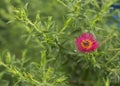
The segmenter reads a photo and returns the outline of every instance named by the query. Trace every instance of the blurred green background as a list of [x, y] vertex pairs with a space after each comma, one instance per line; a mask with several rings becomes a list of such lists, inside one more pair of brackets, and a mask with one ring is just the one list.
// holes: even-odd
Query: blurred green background
[[36, 15], [39, 11], [43, 20], [47, 18], [48, 16], [52, 16], [57, 23], [58, 24], [60, 25], [64, 18], [65, 12], [66, 12], [63, 8], [63, 6], [59, 4], [56, 0], [0, 0], [0, 51], [4, 51], [2, 50], [7, 49], [11, 51], [11, 53], [14, 53], [19, 56], [22, 50], [29, 45], [26, 46], [25, 43], [25, 41], [23, 39], [24, 36], [22, 35], [27, 32], [26, 31], [24, 25], [22, 25], [22, 23], [15, 21], [14, 23], [14, 8], [26, 8], [26, 4], [28, 8], [28, 10], [29, 18], [34, 21]]

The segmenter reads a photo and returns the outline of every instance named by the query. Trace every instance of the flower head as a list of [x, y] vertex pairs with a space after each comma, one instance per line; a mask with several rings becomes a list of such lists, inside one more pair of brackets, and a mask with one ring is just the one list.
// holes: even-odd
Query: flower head
[[97, 49], [99, 45], [97, 41], [95, 40], [94, 36], [90, 33], [84, 33], [78, 37], [75, 42], [77, 47], [78, 51], [86, 53], [91, 52]]

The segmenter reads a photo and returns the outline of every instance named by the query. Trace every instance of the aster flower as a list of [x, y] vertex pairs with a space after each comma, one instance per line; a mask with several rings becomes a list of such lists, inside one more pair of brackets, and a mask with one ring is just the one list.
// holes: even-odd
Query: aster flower
[[78, 50], [78, 51], [82, 52], [87, 53], [91, 52], [97, 49], [99, 45], [97, 41], [95, 40], [94, 36], [90, 33], [84, 33], [77, 38], [76, 39], [75, 44], [76, 42], [76, 46]]

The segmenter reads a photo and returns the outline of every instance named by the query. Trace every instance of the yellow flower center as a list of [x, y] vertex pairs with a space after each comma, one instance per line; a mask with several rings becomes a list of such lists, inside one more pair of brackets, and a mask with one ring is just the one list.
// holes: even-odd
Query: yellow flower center
[[92, 41], [87, 39], [88, 40], [84, 40], [81, 42], [81, 46], [84, 48], [88, 49], [92, 47]]

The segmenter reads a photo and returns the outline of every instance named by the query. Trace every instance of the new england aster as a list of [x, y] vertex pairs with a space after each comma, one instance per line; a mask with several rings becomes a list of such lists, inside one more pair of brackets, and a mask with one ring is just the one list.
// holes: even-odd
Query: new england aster
[[78, 51], [82, 52], [87, 53], [91, 52], [97, 49], [99, 45], [97, 41], [95, 40], [94, 36], [90, 33], [84, 33], [77, 38], [76, 39], [75, 44], [76, 42], [76, 46], [78, 50]]

